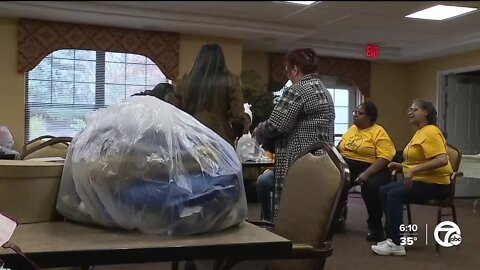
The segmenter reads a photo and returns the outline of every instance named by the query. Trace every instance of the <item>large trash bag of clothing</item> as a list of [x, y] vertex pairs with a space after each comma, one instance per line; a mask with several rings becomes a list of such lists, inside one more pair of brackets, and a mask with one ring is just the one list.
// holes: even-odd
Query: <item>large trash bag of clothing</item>
[[57, 210], [68, 219], [84, 223], [92, 223], [114, 228], [137, 229], [144, 233], [155, 234], [183, 235], [201, 233], [221, 230], [239, 223], [247, 217], [247, 205], [243, 181], [241, 164], [233, 147], [217, 134], [188, 114], [165, 102], [151, 96], [134, 96], [119, 104], [87, 114], [87, 127], [73, 138], [66, 159], [57, 202]]

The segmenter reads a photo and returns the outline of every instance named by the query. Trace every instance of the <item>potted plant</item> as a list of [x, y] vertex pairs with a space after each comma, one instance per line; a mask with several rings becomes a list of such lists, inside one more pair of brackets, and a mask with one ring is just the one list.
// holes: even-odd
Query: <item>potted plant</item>
[[251, 104], [251, 109], [253, 116], [252, 125], [250, 126], [251, 132], [259, 123], [268, 119], [273, 109], [274, 105], [273, 101], [274, 97], [272, 93], [268, 92], [265, 84], [261, 82], [261, 77], [256, 71], [252, 70], [243, 71], [240, 77], [242, 82], [242, 86], [241, 86], [245, 102]]

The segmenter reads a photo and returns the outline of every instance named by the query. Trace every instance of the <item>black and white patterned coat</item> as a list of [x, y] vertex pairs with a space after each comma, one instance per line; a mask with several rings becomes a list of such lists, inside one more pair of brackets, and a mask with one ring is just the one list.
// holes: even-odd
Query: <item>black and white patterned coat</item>
[[274, 108], [268, 120], [263, 122], [258, 125], [255, 132], [260, 141], [265, 140], [275, 140], [275, 165], [274, 172], [276, 185], [275, 198], [275, 205], [278, 205], [284, 181], [288, 170], [296, 156], [307, 149], [313, 142], [324, 141], [334, 146], [334, 122], [335, 116], [334, 103], [331, 95], [320, 79], [320, 76], [316, 74], [307, 74], [302, 79], [285, 90], [276, 106]]

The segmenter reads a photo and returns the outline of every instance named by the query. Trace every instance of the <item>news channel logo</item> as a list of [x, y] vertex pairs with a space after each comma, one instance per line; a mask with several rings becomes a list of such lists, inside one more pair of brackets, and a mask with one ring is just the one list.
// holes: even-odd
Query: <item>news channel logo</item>
[[[449, 221], [443, 221], [436, 226], [434, 232], [434, 237], [437, 243], [442, 246], [445, 247], [449, 247], [456, 246], [460, 244], [462, 240], [461, 235], [461, 231], [459, 227], [456, 223]], [[440, 234], [443, 232], [444, 232], [443, 239]]]

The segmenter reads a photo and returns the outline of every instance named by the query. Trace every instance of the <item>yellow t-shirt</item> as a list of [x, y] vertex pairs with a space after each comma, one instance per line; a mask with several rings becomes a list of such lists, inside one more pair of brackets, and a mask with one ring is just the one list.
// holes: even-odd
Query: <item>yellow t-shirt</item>
[[391, 161], [396, 152], [393, 142], [383, 127], [377, 124], [374, 124], [370, 127], [365, 129], [358, 129], [356, 125], [352, 125], [342, 137], [340, 144], [340, 151], [341, 155], [347, 158], [364, 162], [373, 163], [378, 158], [383, 158]]
[[[446, 141], [443, 135], [436, 125], [426, 125], [417, 131], [404, 149], [403, 154], [405, 160], [403, 163], [403, 173], [407, 172], [414, 167], [431, 159], [440, 154], [446, 154]], [[421, 172], [414, 176], [412, 180], [438, 184], [450, 184], [450, 179], [449, 177], [452, 172], [450, 161], [448, 161], [448, 164], [442, 167], [433, 170]]]

